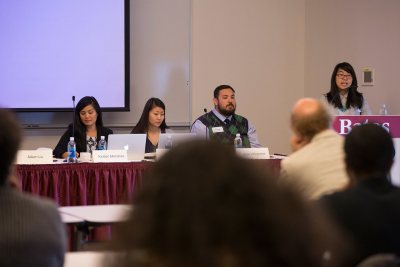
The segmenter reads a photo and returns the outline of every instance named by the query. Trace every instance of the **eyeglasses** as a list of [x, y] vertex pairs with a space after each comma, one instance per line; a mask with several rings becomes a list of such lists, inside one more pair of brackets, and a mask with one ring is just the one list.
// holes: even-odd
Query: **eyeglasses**
[[352, 77], [352, 75], [348, 74], [339, 73], [335, 75], [341, 79], [346, 78], [347, 79], [351, 79]]

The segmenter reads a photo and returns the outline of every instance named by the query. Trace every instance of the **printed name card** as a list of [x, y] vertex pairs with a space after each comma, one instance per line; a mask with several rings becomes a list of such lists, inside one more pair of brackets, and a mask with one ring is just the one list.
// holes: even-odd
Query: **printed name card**
[[159, 160], [165, 153], [169, 151], [169, 149], [165, 149], [157, 148], [156, 151], [156, 160]]
[[52, 150], [19, 150], [17, 154], [16, 164], [51, 164], [53, 163]]
[[238, 148], [236, 149], [236, 153], [240, 156], [244, 158], [251, 159], [270, 159], [269, 149], [265, 147], [261, 148]]
[[127, 154], [127, 150], [96, 150], [92, 151], [92, 156], [93, 162], [127, 162], [128, 160]]

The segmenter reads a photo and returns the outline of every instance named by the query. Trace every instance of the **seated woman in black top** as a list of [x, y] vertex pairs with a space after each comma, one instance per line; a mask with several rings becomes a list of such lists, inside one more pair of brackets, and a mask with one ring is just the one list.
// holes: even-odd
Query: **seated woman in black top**
[[112, 130], [103, 126], [102, 115], [100, 105], [94, 97], [90, 96], [84, 96], [78, 103], [75, 110], [75, 119], [74, 134], [73, 131], [73, 126], [71, 123], [67, 130], [60, 139], [53, 153], [56, 158], [64, 158], [68, 157], [67, 146], [71, 136], [75, 138], [77, 153], [77, 157], [80, 152], [91, 152], [92, 150], [96, 150], [97, 144], [101, 136], [105, 136], [106, 140], [108, 140], [108, 135], [113, 133]]
[[166, 128], [168, 128], [165, 122], [165, 105], [160, 99], [156, 98], [150, 98], [146, 103], [139, 121], [134, 128], [131, 133], [134, 134], [147, 133], [145, 153], [155, 152], [158, 146], [159, 136], [160, 138], [160, 133], [165, 133]]

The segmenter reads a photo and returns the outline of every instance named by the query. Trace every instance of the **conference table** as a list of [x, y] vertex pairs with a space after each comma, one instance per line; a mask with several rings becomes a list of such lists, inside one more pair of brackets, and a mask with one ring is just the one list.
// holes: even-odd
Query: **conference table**
[[76, 206], [64, 206], [58, 208], [62, 220], [65, 224], [70, 225], [73, 231], [73, 236], [70, 232], [70, 250], [75, 251], [81, 250], [84, 246], [89, 237], [91, 230], [101, 226], [106, 226], [122, 222], [127, 220], [131, 211], [133, 206], [128, 204], [109, 204], [105, 205], [98, 205]]
[[[110, 204], [125, 204], [130, 202], [135, 192], [141, 188], [144, 178], [145, 171], [153, 165], [153, 162], [126, 162], [122, 163], [64, 163], [25, 165], [17, 165], [16, 170], [21, 190], [31, 194], [52, 199], [61, 207], [70, 206], [105, 205]], [[101, 226], [93, 229], [88, 240], [109, 240], [111, 236], [112, 230], [110, 226]], [[69, 250], [73, 250], [77, 241], [75, 239], [76, 223], [70, 223], [68, 228], [69, 242]]]
[[77, 163], [26, 165], [17, 165], [17, 172], [21, 185], [22, 190], [26, 192], [55, 200], [59, 206], [101, 205], [108, 204], [117, 204], [128, 203], [135, 192], [141, 187], [145, 171], [155, 163], [151, 162], [125, 162], [123, 163]]
[[[60, 207], [71, 206], [101, 205], [114, 204], [123, 204], [130, 203], [134, 195], [142, 186], [146, 172], [150, 167], [157, 163], [146, 161], [141, 162], [103, 163], [61, 163], [33, 165], [16, 165], [16, 171], [22, 190], [31, 194], [49, 198], [54, 200]], [[267, 160], [255, 160], [260, 164], [266, 168], [272, 175], [278, 175], [280, 168], [280, 159], [271, 159]], [[108, 240], [111, 236], [111, 227], [100, 227], [93, 232], [91, 239], [96, 240]], [[70, 226], [70, 249], [75, 241], [71, 237], [73, 231]]]
[[[106, 163], [75, 163], [53, 164], [29, 165], [17, 165], [17, 172], [22, 190], [32, 194], [53, 199], [60, 206], [100, 205], [111, 204], [122, 204], [129, 203], [134, 195], [141, 187], [143, 183], [145, 173], [155, 162], [142, 162]], [[260, 164], [264, 165], [273, 175], [277, 175], [280, 169], [280, 159], [271, 159], [267, 160], [257, 160]]]

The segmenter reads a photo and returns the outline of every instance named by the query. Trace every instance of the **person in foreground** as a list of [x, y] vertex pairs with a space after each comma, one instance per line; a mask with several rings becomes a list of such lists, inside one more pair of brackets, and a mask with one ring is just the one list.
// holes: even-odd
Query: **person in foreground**
[[91, 152], [96, 149], [99, 140], [101, 136], [105, 136], [106, 141], [108, 141], [108, 135], [113, 133], [112, 130], [103, 126], [102, 114], [100, 106], [96, 99], [91, 96], [84, 96], [78, 103], [75, 110], [74, 123], [69, 124], [67, 131], [63, 134], [53, 152], [54, 156], [57, 158], [68, 158], [68, 153], [67, 148], [70, 137], [75, 137], [77, 155], [78, 157], [80, 152]]
[[331, 109], [334, 115], [371, 115], [372, 113], [370, 108], [365, 98], [362, 93], [358, 92], [358, 85], [357, 78], [355, 72], [353, 68], [348, 62], [343, 62], [336, 65], [333, 71], [331, 79], [331, 87], [329, 92], [323, 96], [323, 100]]
[[196, 134], [201, 137], [202, 136], [220, 141], [224, 143], [228, 143], [233, 145], [234, 138], [238, 132], [242, 139], [243, 147], [261, 147], [261, 144], [259, 143], [255, 127], [245, 118], [236, 114], [236, 104], [235, 91], [230, 85], [221, 85], [214, 89], [214, 96], [213, 100], [214, 104], [214, 108], [212, 111], [205, 114], [196, 119], [191, 128], [191, 132]]
[[146, 134], [147, 136], [146, 140], [145, 153], [155, 152], [158, 147], [158, 143], [159, 139], [161, 133], [165, 133], [168, 127], [165, 121], [165, 105], [160, 99], [152, 97], [148, 100], [145, 105], [141, 116], [138, 122], [134, 128], [131, 133], [134, 134]]
[[346, 136], [344, 145], [346, 168], [350, 178], [350, 185], [347, 190], [322, 197], [319, 202], [332, 218], [340, 226], [356, 245], [357, 252], [353, 254], [348, 266], [353, 266], [368, 256], [379, 253], [400, 253], [400, 189], [392, 184], [389, 177], [394, 158], [395, 151], [391, 135], [383, 128], [375, 124], [367, 124], [354, 127], [350, 133]]
[[63, 266], [65, 249], [66, 249], [66, 234], [65, 229], [58, 212], [56, 205], [48, 200], [40, 199], [20, 192], [16, 189], [10, 186], [10, 179], [14, 162], [21, 140], [21, 134], [20, 129], [13, 115], [8, 111], [4, 109], [0, 109], [0, 149], [1, 153], [0, 162], [0, 266], [7, 266], [20, 267], [24, 266], [59, 267]]
[[115, 241], [116, 247], [125, 252], [115, 266], [194, 267], [225, 267], [244, 266], [248, 267], [269, 266], [283, 267], [322, 266], [322, 255], [331, 231], [323, 239], [319, 239], [322, 227], [321, 218], [316, 215], [297, 193], [285, 187], [278, 187], [275, 177], [270, 177], [260, 165], [238, 157], [232, 146], [213, 141], [196, 140], [173, 148], [154, 165], [146, 175], [142, 189], [134, 197], [134, 208], [129, 218], [122, 226]]
[[281, 161], [281, 175], [280, 182], [293, 184], [306, 198], [311, 199], [319, 198], [323, 194], [342, 189], [347, 185], [348, 179], [344, 163], [343, 138], [331, 129], [330, 130], [331, 117], [324, 105], [316, 99], [304, 98], [299, 100], [294, 106], [291, 115], [291, 120], [292, 136], [290, 141], [293, 153]]

